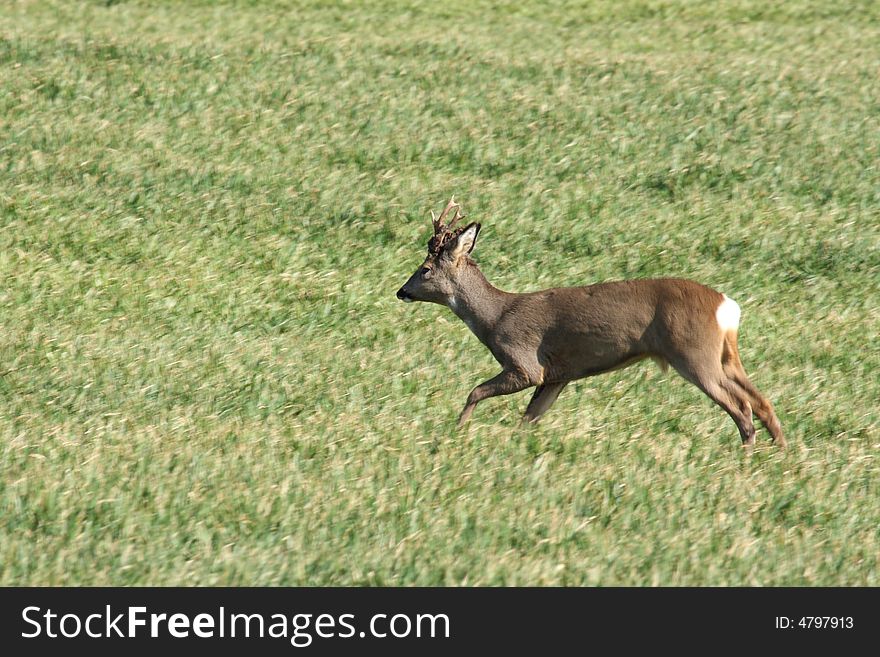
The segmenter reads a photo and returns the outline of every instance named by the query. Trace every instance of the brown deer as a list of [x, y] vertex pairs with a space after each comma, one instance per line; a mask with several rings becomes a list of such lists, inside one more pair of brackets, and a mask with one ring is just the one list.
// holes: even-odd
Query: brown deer
[[[629, 280], [524, 293], [507, 293], [489, 283], [470, 256], [481, 228], [479, 222], [453, 228], [463, 216], [453, 197], [438, 218], [431, 211], [434, 233], [428, 243], [428, 257], [397, 293], [398, 300], [433, 302], [450, 308], [491, 352], [502, 367], [502, 372], [472, 390], [459, 417], [459, 427], [468, 421], [476, 405], [484, 399], [536, 387], [522, 421], [535, 422], [543, 415], [570, 381], [622, 368], [649, 357], [665, 369], [670, 365], [728, 413], [737, 425], [744, 446], [754, 444], [755, 430], [752, 418], [753, 410], [778, 446], [785, 447], [781, 426], [769, 401], [756, 389], [747, 376], [739, 356], [736, 339], [741, 309], [731, 298], [696, 282], [674, 278]], [[453, 210], [452, 219], [444, 223]]]

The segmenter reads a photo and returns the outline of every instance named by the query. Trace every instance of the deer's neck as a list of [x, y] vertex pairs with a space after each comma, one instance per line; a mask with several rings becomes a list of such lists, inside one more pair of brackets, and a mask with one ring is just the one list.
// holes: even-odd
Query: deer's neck
[[494, 330], [495, 326], [507, 307], [512, 294], [500, 290], [491, 284], [473, 263], [467, 263], [460, 277], [460, 283], [455, 292], [448, 300], [448, 306], [470, 329], [481, 341], [485, 343]]

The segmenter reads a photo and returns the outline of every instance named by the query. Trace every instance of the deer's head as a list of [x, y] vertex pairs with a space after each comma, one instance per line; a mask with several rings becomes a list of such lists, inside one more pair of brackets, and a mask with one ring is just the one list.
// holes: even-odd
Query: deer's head
[[[423, 301], [446, 305], [456, 292], [462, 272], [467, 266], [468, 255], [473, 250], [481, 225], [477, 223], [471, 223], [466, 226], [455, 229], [455, 225], [463, 216], [453, 196], [438, 218], [431, 212], [434, 233], [428, 243], [428, 255], [422, 264], [402, 287], [397, 291], [397, 298], [406, 302]], [[454, 210], [454, 214], [448, 223], [444, 223], [449, 213]]]

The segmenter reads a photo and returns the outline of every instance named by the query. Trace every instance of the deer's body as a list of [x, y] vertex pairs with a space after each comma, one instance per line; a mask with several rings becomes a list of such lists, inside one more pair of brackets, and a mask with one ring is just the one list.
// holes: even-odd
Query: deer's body
[[[534, 385], [550, 382], [570, 381], [612, 370], [647, 357], [665, 360], [664, 347], [670, 334], [697, 335], [706, 329], [699, 325], [715, 321], [714, 315], [725, 296], [694, 282], [677, 279], [653, 279], [612, 282], [580, 287], [558, 288], [522, 294], [504, 293], [490, 285], [472, 262], [467, 263], [475, 282], [463, 294], [450, 298], [449, 307], [489, 349], [503, 367], [516, 367], [526, 373]], [[693, 313], [694, 298], [707, 302], [700, 313]], [[469, 291], [478, 286], [481, 291], [476, 295]]]
[[736, 339], [740, 311], [736, 303], [724, 295], [701, 284], [683, 279], [645, 279], [602, 283], [580, 287], [556, 288], [527, 293], [507, 293], [492, 286], [469, 256], [480, 228], [476, 223], [454, 232], [441, 221], [456, 204], [450, 202], [436, 226], [425, 263], [397, 293], [404, 301], [423, 300], [448, 306], [490, 351], [503, 368], [500, 374], [473, 389], [460, 416], [460, 425], [467, 421], [477, 403], [485, 398], [537, 387], [523, 419], [534, 422], [548, 409], [568, 382], [621, 368], [647, 358], [672, 367], [722, 407], [735, 420], [744, 444], [753, 444], [755, 432], [751, 413], [756, 412], [777, 443], [784, 446], [781, 428], [770, 404], [748, 380], [739, 358]]

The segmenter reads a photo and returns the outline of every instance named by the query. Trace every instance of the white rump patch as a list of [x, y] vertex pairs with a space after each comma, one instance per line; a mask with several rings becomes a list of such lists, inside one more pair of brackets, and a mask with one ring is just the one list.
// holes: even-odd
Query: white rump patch
[[723, 294], [724, 299], [716, 311], [716, 319], [720, 328], [724, 332], [737, 329], [739, 325], [741, 311], [739, 306], [736, 302]]

